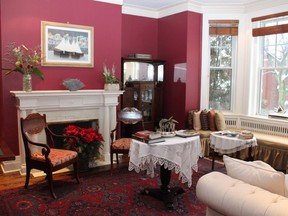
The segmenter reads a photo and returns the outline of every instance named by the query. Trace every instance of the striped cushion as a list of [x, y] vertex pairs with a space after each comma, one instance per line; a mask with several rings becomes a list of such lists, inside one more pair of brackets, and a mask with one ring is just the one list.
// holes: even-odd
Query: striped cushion
[[192, 110], [193, 111], [189, 111], [187, 121], [187, 128], [191, 130], [192, 128], [193, 130], [193, 115], [194, 111]]
[[[50, 151], [49, 157], [51, 161], [52, 166], [55, 166], [61, 164], [70, 160], [74, 158], [76, 158], [78, 153], [75, 151], [60, 149], [51, 148]], [[45, 159], [45, 155], [44, 157], [41, 152], [36, 152], [32, 154], [31, 155], [31, 159], [36, 160], [43, 161], [44, 163]]]
[[115, 149], [121, 149], [128, 150], [130, 149], [130, 145], [132, 141], [132, 139], [130, 138], [121, 138], [119, 139], [118, 139], [114, 142], [112, 144], [112, 148]]
[[208, 120], [208, 112], [205, 108], [204, 110], [202, 110], [200, 115], [201, 127], [202, 130], [207, 130], [209, 129]]

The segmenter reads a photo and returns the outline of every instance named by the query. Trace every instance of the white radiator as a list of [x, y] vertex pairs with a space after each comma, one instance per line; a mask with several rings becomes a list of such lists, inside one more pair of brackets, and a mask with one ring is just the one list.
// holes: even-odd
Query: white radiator
[[225, 115], [225, 122], [228, 128], [234, 128], [242, 130], [248, 130], [254, 132], [260, 132], [265, 134], [288, 137], [288, 121], [286, 120], [282, 120], [267, 118], [261, 118], [238, 115]]

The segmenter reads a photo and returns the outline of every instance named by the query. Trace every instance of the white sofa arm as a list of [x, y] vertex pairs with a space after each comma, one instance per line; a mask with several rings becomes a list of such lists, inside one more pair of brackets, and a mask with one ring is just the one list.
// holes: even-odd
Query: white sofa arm
[[229, 176], [219, 172], [211, 172], [201, 177], [198, 182], [196, 186], [196, 194], [199, 200], [205, 204], [211, 209], [223, 215], [248, 216], [258, 216], [262, 215], [273, 216], [288, 216], [288, 198], [270, 192], [255, 186], [253, 186], [242, 181], [229, 177]]

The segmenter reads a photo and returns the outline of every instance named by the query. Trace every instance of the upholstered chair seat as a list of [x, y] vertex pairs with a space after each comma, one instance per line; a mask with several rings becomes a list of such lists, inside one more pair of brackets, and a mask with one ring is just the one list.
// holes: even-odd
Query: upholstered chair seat
[[130, 138], [121, 138], [117, 140], [112, 143], [113, 150], [114, 149], [118, 149], [129, 150], [131, 142], [132, 142], [132, 139]]
[[[78, 153], [75, 151], [66, 150], [62, 149], [52, 149], [51, 147], [50, 152], [48, 159], [49, 158], [53, 167], [60, 165], [75, 158], [76, 158]], [[34, 152], [36, 153], [32, 153], [31, 156], [32, 159], [45, 162], [46, 161], [45, 156], [41, 153], [43, 152]]]

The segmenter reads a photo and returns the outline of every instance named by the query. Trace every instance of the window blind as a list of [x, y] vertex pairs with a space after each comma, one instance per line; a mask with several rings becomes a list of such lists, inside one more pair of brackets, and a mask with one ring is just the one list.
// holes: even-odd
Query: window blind
[[257, 17], [251, 19], [253, 24], [253, 29], [252, 33], [253, 37], [269, 35], [273, 34], [286, 33], [288, 32], [288, 12], [281, 12], [283, 13], [279, 13], [265, 16]]
[[228, 35], [237, 36], [238, 34], [238, 28], [239, 20], [209, 20], [209, 35]]

